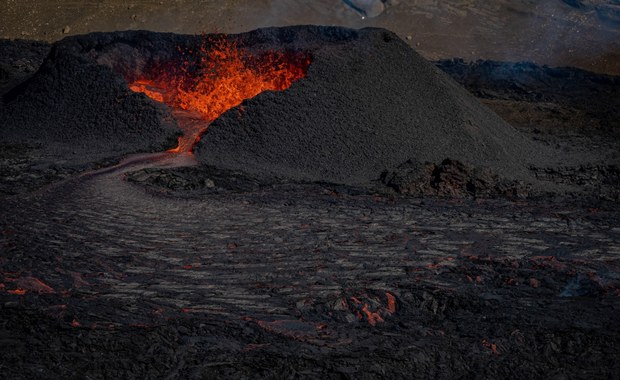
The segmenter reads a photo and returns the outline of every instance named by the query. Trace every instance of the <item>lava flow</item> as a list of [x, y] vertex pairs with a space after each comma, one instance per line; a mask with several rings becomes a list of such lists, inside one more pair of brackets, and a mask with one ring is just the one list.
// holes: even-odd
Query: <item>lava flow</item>
[[184, 134], [179, 140], [179, 145], [170, 152], [190, 152], [205, 131], [207, 125], [228, 110], [240, 104], [246, 99], [251, 98], [266, 90], [279, 91], [287, 89], [297, 80], [305, 77], [311, 60], [308, 54], [290, 51], [272, 51], [259, 54], [253, 54], [233, 41], [219, 38], [205, 41], [199, 49], [182, 51], [182, 61], [179, 65], [174, 64], [162, 65], [146, 70], [141, 77], [130, 83], [129, 88], [136, 92], [142, 92], [154, 100], [164, 103], [173, 108]]

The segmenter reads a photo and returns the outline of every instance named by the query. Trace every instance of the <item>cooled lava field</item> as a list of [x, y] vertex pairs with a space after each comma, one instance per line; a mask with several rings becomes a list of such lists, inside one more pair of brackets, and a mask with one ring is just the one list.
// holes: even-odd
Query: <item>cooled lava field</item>
[[384, 29], [298, 26], [231, 34], [187, 35], [136, 31], [74, 35], [53, 43], [0, 39], [0, 377], [8, 378], [425, 378], [617, 378], [620, 374], [620, 105], [620, 77], [568, 67], [548, 67], [526, 62], [444, 60], [428, 62], [395, 34]]

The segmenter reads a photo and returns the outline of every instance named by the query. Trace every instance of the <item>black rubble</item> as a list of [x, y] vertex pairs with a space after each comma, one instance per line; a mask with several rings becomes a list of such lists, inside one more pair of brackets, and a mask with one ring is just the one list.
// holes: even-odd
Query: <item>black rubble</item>
[[105, 46], [106, 35], [93, 34], [88, 36], [69, 37], [51, 46], [51, 50], [35, 74], [3, 93], [0, 120], [0, 137], [1, 141], [25, 143], [45, 150], [47, 155], [66, 162], [66, 166], [87, 164], [111, 157], [117, 157], [131, 153], [161, 151], [175, 146], [179, 131], [169, 109], [148, 99], [142, 94], [135, 93], [128, 88], [124, 78], [109, 67], [97, 61], [96, 47]]

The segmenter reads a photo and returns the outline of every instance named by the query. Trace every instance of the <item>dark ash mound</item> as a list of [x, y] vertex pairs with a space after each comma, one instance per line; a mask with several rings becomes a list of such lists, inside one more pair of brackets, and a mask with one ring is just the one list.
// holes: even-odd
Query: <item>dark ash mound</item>
[[[97, 33], [85, 36], [70, 37], [55, 44], [37, 72], [23, 82], [3, 91], [0, 119], [0, 139], [9, 142], [22, 142], [39, 146], [60, 160], [81, 163], [91, 162], [106, 157], [118, 156], [139, 151], [160, 151], [175, 146], [178, 130], [168, 108], [150, 100], [143, 95], [132, 92], [121, 75], [96, 60], [100, 51], [111, 43], [110, 36]], [[113, 34], [116, 39], [124, 39], [122, 34]]]
[[479, 102], [475, 98], [411, 49], [395, 35], [385, 30], [377, 29], [348, 30], [339, 28], [309, 27], [266, 29], [242, 35], [242, 39], [261, 45], [289, 46], [310, 51], [313, 58], [307, 76], [283, 92], [266, 92], [244, 102], [241, 108], [231, 110], [212, 123], [195, 150], [198, 160], [204, 163], [225, 169], [242, 170], [254, 175], [275, 176], [304, 180], [359, 184], [378, 179], [385, 169], [394, 168], [410, 159], [420, 162], [441, 162], [448, 157], [476, 167], [488, 167], [502, 177], [530, 180], [526, 160], [544, 160], [530, 141]]

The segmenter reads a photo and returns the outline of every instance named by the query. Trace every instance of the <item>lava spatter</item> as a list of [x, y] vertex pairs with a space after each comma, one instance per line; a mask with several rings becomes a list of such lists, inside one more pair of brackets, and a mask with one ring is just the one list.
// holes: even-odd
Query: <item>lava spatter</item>
[[234, 41], [223, 37], [218, 37], [205, 40], [199, 49], [182, 51], [182, 62], [178, 65], [167, 64], [148, 70], [140, 77], [129, 84], [130, 89], [136, 92], [141, 92], [156, 101], [164, 103], [172, 107], [181, 127], [184, 131], [184, 135], [180, 137], [178, 146], [169, 152], [190, 152], [206, 129], [206, 125], [228, 110], [240, 104], [246, 99], [253, 97], [264, 91], [281, 91], [290, 87], [295, 81], [304, 77], [311, 62], [309, 54], [293, 51], [270, 51], [257, 54], [252, 53]]

